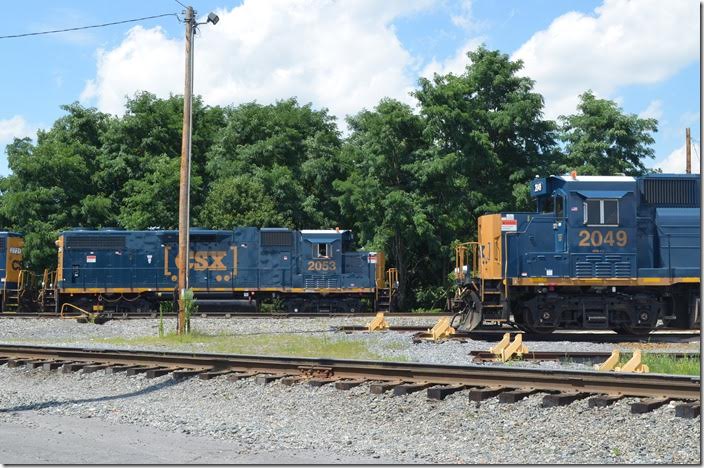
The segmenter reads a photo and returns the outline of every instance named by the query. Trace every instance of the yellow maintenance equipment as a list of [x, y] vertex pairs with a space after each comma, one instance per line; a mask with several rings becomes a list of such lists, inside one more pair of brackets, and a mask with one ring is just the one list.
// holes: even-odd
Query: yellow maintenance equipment
[[455, 334], [456, 330], [451, 325], [451, 321], [449, 317], [444, 317], [439, 320], [432, 328], [428, 330], [429, 337], [428, 338], [432, 340], [439, 340], [450, 336]]
[[[97, 313], [92, 313], [73, 304], [67, 303], [63, 303], [60, 312], [60, 319], [78, 319], [83, 318], [91, 322], [95, 321], [99, 314]], [[80, 314], [78, 315], [67, 315], [68, 309], [72, 309]]]
[[642, 359], [641, 350], [635, 350], [632, 357], [627, 363], [620, 367], [616, 367], [620, 359], [620, 354], [619, 350], [614, 350], [609, 358], [603, 363], [599, 365], [595, 365], [594, 368], [599, 371], [610, 371], [612, 370], [622, 372], [628, 372], [645, 373], [649, 372], [649, 367], [641, 362]]
[[497, 360], [501, 362], [506, 362], [512, 358], [515, 355], [519, 357], [529, 352], [527, 347], [522, 342], [522, 334], [518, 333], [512, 342], [510, 333], [504, 333], [502, 340], [489, 350], [489, 352], [497, 356]]
[[640, 350], [635, 350], [630, 360], [620, 368], [618, 367], [614, 370], [622, 372], [628, 372], [645, 373], [649, 372], [649, 367], [641, 362], [641, 358], [642, 358]]
[[594, 365], [595, 370], [600, 371], [608, 371], [613, 370], [618, 363], [620, 359], [620, 354], [619, 350], [613, 350], [611, 355], [606, 361], [601, 364]]
[[383, 330], [388, 329], [390, 324], [385, 320], [383, 311], [376, 314], [374, 319], [366, 325], [368, 332]]

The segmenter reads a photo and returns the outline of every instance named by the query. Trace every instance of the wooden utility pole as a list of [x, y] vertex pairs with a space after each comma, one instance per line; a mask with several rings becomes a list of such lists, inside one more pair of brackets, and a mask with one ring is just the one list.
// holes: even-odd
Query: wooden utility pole
[[690, 128], [686, 128], [686, 146], [685, 144], [686, 152], [686, 173], [689, 174], [691, 173], [691, 143]]
[[184, 295], [188, 288], [189, 258], [190, 249], [189, 244], [190, 178], [191, 126], [192, 110], [193, 36], [195, 25], [194, 9], [190, 6], [186, 8], [184, 21], [186, 26], [185, 39], [185, 79], [182, 139], [180, 175], [179, 208], [179, 249], [177, 258], [178, 268], [179, 309], [178, 314], [178, 334], [185, 334], [185, 310]]

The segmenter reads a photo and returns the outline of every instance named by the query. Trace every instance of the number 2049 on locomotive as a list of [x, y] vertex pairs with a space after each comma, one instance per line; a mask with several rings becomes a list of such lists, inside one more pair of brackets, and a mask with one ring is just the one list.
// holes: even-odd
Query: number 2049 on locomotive
[[[277, 307], [288, 312], [355, 312], [364, 308], [388, 310], [393, 304], [395, 285], [386, 271], [383, 253], [355, 250], [352, 232], [345, 230], [292, 230], [281, 228], [265, 228], [244, 227], [231, 230], [190, 229], [189, 287], [193, 290], [201, 311], [209, 309], [229, 310], [252, 306], [259, 308], [264, 301], [275, 302]], [[125, 231], [113, 230], [75, 230], [62, 232], [58, 240], [57, 309], [69, 304], [88, 310], [102, 310], [105, 314], [156, 311], [160, 302], [173, 300], [178, 282], [178, 231]]]
[[459, 288], [452, 305], [463, 314], [460, 328], [473, 329], [481, 323], [513, 321], [525, 330], [548, 333], [558, 328], [609, 329], [622, 333], [647, 334], [662, 320], [665, 325], [686, 328], [700, 324], [700, 179], [698, 175], [657, 174], [638, 177], [616, 176], [577, 176], [574, 172], [570, 175], [535, 179], [530, 183], [531, 194], [536, 203], [536, 212], [508, 212], [481, 216], [478, 221], [478, 240], [457, 246], [455, 272]]

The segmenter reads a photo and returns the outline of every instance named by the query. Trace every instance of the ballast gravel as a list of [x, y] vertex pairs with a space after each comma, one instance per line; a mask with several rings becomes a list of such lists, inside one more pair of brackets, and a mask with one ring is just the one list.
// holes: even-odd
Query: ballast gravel
[[[224, 319], [195, 317], [192, 322], [193, 329], [204, 334], [238, 337], [250, 335], [280, 335], [323, 336], [333, 340], [362, 342], [369, 351], [388, 360], [459, 365], [470, 364], [469, 351], [486, 351], [496, 343], [476, 340], [412, 343], [413, 333], [389, 331], [377, 332], [341, 332], [334, 329], [343, 326], [362, 326], [371, 319], [356, 317], [265, 319], [250, 319], [236, 318]], [[0, 319], [0, 342], [19, 344], [44, 344], [58, 346], [187, 351], [192, 352], [204, 351], [204, 347], [196, 343], [177, 344], [173, 342], [135, 346], [102, 342], [103, 339], [116, 338], [155, 337], [158, 333], [159, 321], [154, 319], [113, 320], [101, 325], [78, 323], [74, 320], [40, 319]], [[534, 341], [526, 340], [526, 344], [530, 351], [611, 352], [614, 348], [626, 352], [636, 349], [633, 343], [600, 343], [585, 341]], [[391, 326], [415, 326], [432, 327], [436, 320], [431, 317], [392, 317], [387, 319]], [[668, 352], [699, 352], [699, 340], [695, 338], [690, 342], [664, 343], [659, 351]], [[557, 364], [553, 362], [534, 363], [528, 362], [516, 362], [511, 365], [531, 367], [566, 367], [580, 369], [591, 368], [585, 364], [572, 362]], [[174, 331], [176, 327], [176, 319], [164, 319], [165, 332]]]
[[[168, 432], [233, 441], [243, 455], [249, 455], [287, 451], [329, 453], [331, 459], [320, 459], [319, 463], [334, 462], [336, 456], [404, 463], [508, 463], [512, 464], [613, 463], [700, 463], [700, 419], [684, 419], [675, 417], [673, 404], [642, 415], [631, 414], [629, 405], [634, 399], [624, 399], [607, 408], [588, 408], [586, 399], [564, 407], [541, 408], [542, 394], [536, 394], [514, 404], [501, 404], [496, 397], [477, 404], [460, 391], [443, 401], [428, 401], [424, 392], [403, 396], [371, 395], [365, 384], [345, 392], [326, 386], [315, 388], [305, 385], [285, 386], [277, 382], [262, 386], [249, 379], [232, 383], [221, 378], [205, 381], [197, 379], [175, 381], [168, 376], [152, 379], [136, 376], [52, 372], [0, 366], [0, 424], [16, 422], [22, 413], [31, 411], [43, 415], [95, 418], [108, 423], [130, 424]], [[223, 459], [219, 463], [236, 463], [238, 459]]]

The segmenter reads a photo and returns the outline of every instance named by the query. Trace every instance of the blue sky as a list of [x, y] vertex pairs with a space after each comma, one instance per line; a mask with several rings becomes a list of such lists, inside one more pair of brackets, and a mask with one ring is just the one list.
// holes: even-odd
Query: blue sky
[[[660, 123], [656, 139], [656, 160], [648, 164], [670, 170], [681, 169], [685, 126], [690, 126], [697, 143], [699, 138], [699, 3], [692, 0], [659, 1], [519, 0], [395, 0], [384, 2], [369, 0], [295, 0], [217, 1], [194, 0], [193, 5], [201, 16], [216, 10], [221, 17], [220, 24], [203, 26], [196, 43], [196, 91], [210, 104], [229, 104], [255, 100], [264, 103], [293, 96], [319, 107], [326, 107], [339, 118], [375, 105], [381, 97], [390, 96], [414, 104], [409, 94], [420, 76], [431, 76], [433, 72], [461, 72], [466, 62], [463, 54], [482, 43], [525, 61], [525, 73], [536, 80], [536, 89], [545, 95], [547, 117], [573, 112], [578, 94], [590, 88], [599, 96], [616, 100], [627, 112], [656, 117]], [[0, 146], [46, 127], [63, 114], [59, 106], [76, 101], [119, 115], [126, 96], [144, 88], [161, 96], [182, 92], [182, 26], [174, 16], [142, 22], [61, 34], [0, 40], [0, 54], [5, 64], [0, 91]], [[179, 13], [184, 9], [173, 0], [102, 2], [83, 0], [31, 0], [4, 4], [7, 18], [0, 35], [73, 27], [165, 13]], [[8, 173], [4, 152], [0, 157], [0, 174]]]

